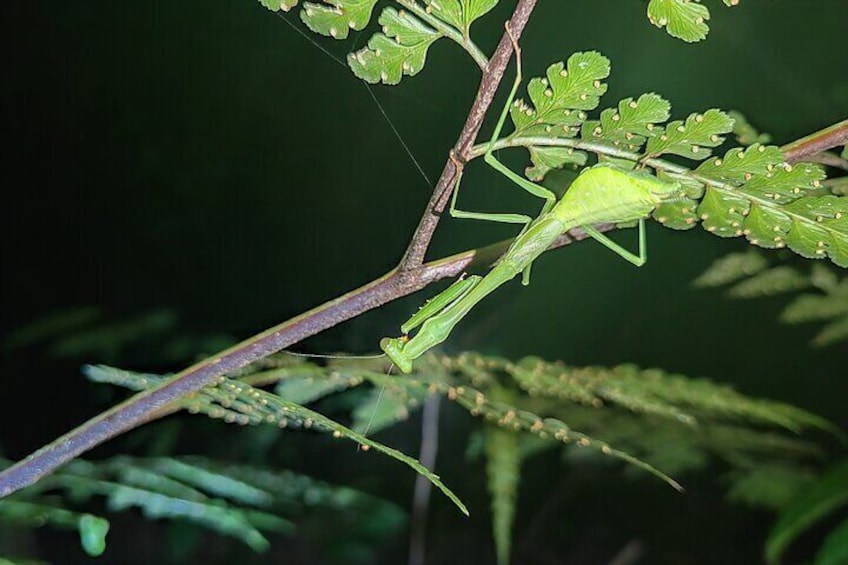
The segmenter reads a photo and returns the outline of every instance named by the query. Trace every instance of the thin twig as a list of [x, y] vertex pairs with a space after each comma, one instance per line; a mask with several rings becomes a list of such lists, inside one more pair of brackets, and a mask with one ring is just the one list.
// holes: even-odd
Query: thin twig
[[[171, 403], [212, 383], [218, 378], [274, 353], [337, 324], [394, 300], [413, 293], [441, 279], [455, 277], [468, 270], [490, 267], [510, 245], [510, 239], [483, 248], [464, 252], [428, 263], [405, 273], [394, 270], [376, 280], [244, 341], [228, 349], [189, 367], [161, 385], [138, 394], [81, 425], [0, 473], [0, 498], [31, 484], [104, 441], [174, 411]], [[574, 230], [559, 238], [550, 248], [557, 248], [587, 237], [581, 230]]]
[[781, 149], [786, 157], [787, 162], [792, 163], [805, 160], [809, 157], [836, 147], [848, 144], [848, 119], [818, 131], [788, 144], [784, 145]]
[[[494, 54], [491, 58], [488, 66], [481, 79], [476, 98], [453, 150], [453, 154], [461, 161], [466, 161], [471, 147], [476, 139], [488, 110], [492, 103], [513, 52], [512, 41], [507, 33], [504, 33]], [[441, 215], [450, 196], [459, 171], [455, 160], [448, 159], [431, 198], [414, 233], [410, 243], [398, 267], [398, 271], [406, 271], [422, 264]], [[536, 4], [536, 0], [520, 0], [508, 24], [512, 34], [516, 39], [520, 37]]]

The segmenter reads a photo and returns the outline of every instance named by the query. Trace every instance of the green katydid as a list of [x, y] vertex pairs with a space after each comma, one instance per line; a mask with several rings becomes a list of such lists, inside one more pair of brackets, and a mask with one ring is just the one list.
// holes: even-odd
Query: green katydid
[[[468, 212], [456, 209], [456, 203], [461, 178], [457, 182], [450, 209], [451, 217], [483, 220], [524, 225], [523, 229], [493, 269], [485, 277], [475, 276], [461, 279], [426, 304], [402, 327], [403, 337], [381, 339], [380, 347], [403, 373], [410, 373], [414, 360], [446, 339], [456, 324], [482, 299], [522, 271], [524, 284], [528, 284], [532, 262], [561, 235], [573, 228], [580, 227], [589, 235], [636, 266], [644, 265], [647, 258], [644, 220], [660, 203], [674, 198], [682, 188], [678, 183], [662, 181], [647, 173], [627, 171], [611, 165], [601, 164], [584, 169], [558, 203], [553, 192], [520, 176], [498, 161], [492, 150], [499, 137], [521, 81], [521, 55], [517, 43], [513, 41], [516, 57], [516, 77], [506, 104], [501, 114], [484, 157], [485, 161], [529, 193], [545, 200], [539, 216], [534, 219], [523, 215]], [[617, 244], [591, 226], [598, 223], [623, 223], [638, 221], [639, 237], [639, 254], [635, 255]], [[407, 334], [420, 326], [417, 334], [410, 338]]]

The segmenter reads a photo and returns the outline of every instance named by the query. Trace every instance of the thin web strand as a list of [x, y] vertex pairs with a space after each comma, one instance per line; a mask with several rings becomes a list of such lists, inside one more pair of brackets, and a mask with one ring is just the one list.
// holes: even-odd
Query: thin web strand
[[[432, 182], [396, 127], [392, 120], [368, 83], [362, 81], [361, 83], [377, 107], [380, 113], [389, 126], [395, 137], [401, 145], [408, 157], [427, 184], [430, 189], [434, 188]], [[308, 34], [292, 22], [280, 12], [276, 12], [277, 16], [281, 19], [291, 28], [337, 64], [347, 69], [347, 65], [341, 59], [317, 42]]]

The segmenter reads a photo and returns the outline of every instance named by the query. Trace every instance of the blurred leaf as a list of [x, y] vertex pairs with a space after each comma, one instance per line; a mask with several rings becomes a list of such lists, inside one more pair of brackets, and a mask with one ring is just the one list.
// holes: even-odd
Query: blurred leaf
[[492, 513], [492, 525], [496, 548], [498, 565], [507, 565], [510, 561], [512, 531], [517, 502], [517, 493], [520, 476], [521, 454], [519, 444], [519, 434], [493, 426], [487, 426], [485, 434], [485, 441], [487, 460], [486, 471], [488, 479], [488, 489], [491, 501]]
[[824, 541], [815, 559], [815, 565], [843, 565], [848, 562], [848, 520], [845, 520], [830, 532]]
[[848, 503], [848, 461], [844, 461], [802, 492], [782, 510], [766, 541], [765, 554], [768, 563], [778, 563], [784, 552], [795, 539], [817, 522], [829, 515], [837, 509]]
[[750, 249], [743, 252], [728, 254], [714, 261], [712, 265], [692, 283], [697, 287], [715, 287], [725, 285], [756, 274], [768, 267], [768, 261], [756, 250]]

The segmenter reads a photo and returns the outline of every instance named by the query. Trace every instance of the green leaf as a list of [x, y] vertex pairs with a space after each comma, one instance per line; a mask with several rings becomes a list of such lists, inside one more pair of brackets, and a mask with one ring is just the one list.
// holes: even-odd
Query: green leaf
[[498, 0], [424, 0], [429, 11], [443, 21], [454, 27], [462, 32], [464, 36], [468, 36], [471, 24], [477, 19], [492, 10], [497, 4]]
[[708, 184], [706, 194], [698, 208], [698, 214], [705, 229], [722, 237], [745, 236], [752, 244], [767, 248], [789, 248], [796, 253], [807, 258], [829, 258], [839, 266], [848, 267], [848, 198], [831, 195], [820, 196], [821, 181], [825, 178], [824, 170], [818, 165], [803, 163], [794, 166], [784, 163], [779, 148], [755, 144], [745, 149], [733, 148], [722, 158], [714, 158], [701, 164], [692, 175]]
[[815, 347], [822, 347], [848, 340], [848, 317], [844, 318], [828, 324], [814, 337], [812, 342]]
[[498, 565], [508, 565], [510, 561], [511, 542], [517, 498], [517, 493], [520, 476], [521, 452], [518, 433], [495, 426], [487, 426], [485, 436], [486, 458], [486, 470], [488, 481], [488, 489], [491, 500], [493, 537], [495, 541]]
[[[598, 105], [600, 96], [606, 92], [607, 85], [600, 81], [609, 75], [610, 67], [608, 59], [596, 52], [579, 52], [571, 55], [566, 64], [556, 63], [547, 69], [546, 78], [532, 78], [527, 87], [530, 103], [518, 99], [510, 108], [510, 116], [515, 128], [508, 138], [528, 136], [550, 139], [575, 137], [587, 116], [583, 110], [594, 109]], [[525, 173], [531, 180], [540, 181], [552, 170], [560, 169], [567, 165], [583, 166], [587, 160], [587, 154], [569, 147], [526, 144], [533, 166], [526, 169]]]
[[786, 239], [789, 248], [807, 258], [822, 258], [826, 256], [841, 267], [848, 268], [848, 197], [829, 196], [801, 198], [784, 207], [794, 221]]
[[761, 272], [768, 266], [768, 262], [762, 254], [752, 249], [742, 252], [729, 254], [717, 260], [692, 283], [697, 287], [715, 287], [725, 285]]
[[587, 118], [583, 110], [596, 109], [600, 97], [607, 91], [607, 85], [600, 81], [609, 76], [610, 64], [607, 58], [596, 52], [576, 52], [569, 57], [566, 64], [560, 63], [553, 64], [547, 69], [546, 78], [532, 78], [528, 84], [527, 90], [531, 103], [517, 99], [509, 111], [516, 130], [509, 137], [526, 136], [563, 137], [572, 138], [578, 133], [580, 124]]
[[751, 506], [762, 507], [777, 510], [784, 506], [794, 497], [812, 482], [814, 475], [808, 470], [794, 466], [777, 464], [767, 464], [743, 470], [731, 474], [732, 486], [728, 493], [728, 498], [733, 501], [744, 503]]
[[734, 121], [733, 132], [739, 144], [747, 146], [757, 143], [762, 144], [768, 144], [771, 140], [771, 136], [767, 134], [759, 132], [754, 126], [750, 124], [745, 116], [740, 112], [731, 110], [727, 113]]
[[777, 168], [776, 174], [780, 175], [781, 170], [786, 171], [785, 167], [778, 167], [785, 161], [779, 147], [754, 144], [746, 148], [733, 148], [726, 153], [723, 158], [713, 158], [701, 164], [694, 172], [698, 175], [720, 182], [739, 184], [757, 177], [756, 188], [760, 190], [762, 186], [785, 185], [794, 189], [798, 183], [804, 181], [797, 173], [790, 178], [782, 177], [774, 178], [772, 172]]
[[716, 109], [710, 109], [703, 113], [694, 113], [687, 117], [685, 121], [674, 121], [669, 123], [664, 131], [657, 132], [648, 139], [646, 150], [647, 155], [654, 157], [664, 154], [674, 154], [691, 159], [700, 160], [705, 159], [711, 155], [711, 151], [707, 148], [716, 147], [724, 142], [724, 135], [732, 131], [733, 121], [726, 113]]
[[442, 483], [438, 476], [423, 465], [417, 460], [399, 451], [372, 440], [318, 413], [281, 399], [280, 405], [285, 411], [294, 413], [301, 418], [310, 419], [318, 424], [318, 429], [328, 429], [342, 437], [353, 440], [361, 445], [370, 447], [395, 459], [405, 464], [427, 479], [438, 488], [467, 516], [469, 513], [466, 507], [458, 497]]
[[828, 534], [815, 558], [814, 565], [843, 565], [848, 562], [848, 520], [844, 520]]
[[848, 314], [848, 278], [841, 285], [841, 289], [825, 295], [819, 294], [809, 294], [800, 296], [787, 306], [781, 314], [780, 319], [787, 323], [800, 323], [810, 321], [831, 319]]
[[582, 138], [589, 140], [601, 140], [610, 142], [615, 146], [623, 146], [632, 151], [639, 151], [646, 139], [664, 131], [657, 125], [665, 122], [669, 119], [671, 106], [669, 102], [655, 93], [642, 94], [636, 101], [632, 98], [627, 98], [620, 101], [617, 109], [608, 108], [602, 111], [599, 121], [585, 121], [582, 127]]
[[422, 70], [429, 46], [443, 35], [439, 31], [433, 30], [407, 11], [399, 11], [389, 7], [383, 10], [378, 21], [383, 26], [383, 32], [375, 34], [369, 41], [367, 47], [348, 55], [347, 60], [350, 67], [356, 76], [372, 84], [381, 82], [390, 85], [399, 83], [403, 75], [413, 76]]
[[310, 2], [305, 2], [299, 16], [311, 31], [337, 39], [347, 39], [350, 29], [360, 31], [369, 23], [373, 9], [378, 0], [326, 0], [321, 4]]
[[765, 556], [769, 563], [778, 563], [780, 558], [791, 543], [814, 524], [848, 503], [848, 460], [835, 467], [818, 481], [801, 492], [796, 499], [782, 510], [766, 541]]
[[299, 0], [259, 0], [259, 3], [266, 8], [274, 12], [281, 10], [287, 12], [293, 7], [296, 6]]
[[298, 404], [305, 405], [313, 402], [335, 392], [349, 388], [357, 383], [355, 377], [337, 372], [327, 373], [317, 370], [311, 375], [281, 379], [275, 389], [276, 394]]
[[366, 401], [357, 405], [353, 412], [353, 429], [364, 434], [373, 434], [398, 422], [409, 418], [411, 407], [419, 406], [425, 400], [428, 393], [426, 389], [386, 385], [382, 385], [372, 390]]
[[747, 298], [776, 295], [808, 287], [810, 283], [808, 279], [794, 268], [787, 266], [779, 266], [762, 271], [747, 279], [742, 281], [731, 288], [728, 293], [732, 298]]
[[574, 444], [583, 448], [588, 448], [610, 457], [616, 458], [645, 471], [662, 480], [679, 491], [683, 490], [679, 483], [655, 467], [632, 455], [615, 448], [610, 445], [571, 428], [565, 423], [555, 418], [544, 418], [532, 412], [519, 409], [509, 404], [491, 399], [480, 391], [467, 386], [457, 386], [448, 388], [447, 397], [466, 409], [474, 416], [482, 417], [491, 422], [511, 430], [530, 432], [544, 439], [550, 439], [567, 444]]
[[690, 198], [680, 198], [671, 202], [663, 202], [653, 211], [652, 216], [657, 222], [668, 228], [678, 230], [687, 230], [696, 227], [698, 223], [698, 217], [696, 213], [698, 205], [697, 201]]
[[585, 152], [577, 151], [572, 148], [565, 147], [543, 146], [529, 146], [528, 149], [533, 166], [525, 168], [525, 176], [531, 180], [537, 181], [541, 181], [551, 170], [560, 169], [568, 165], [572, 165], [576, 167], [582, 166], [586, 164], [588, 156]]
[[661, 28], [666, 27], [668, 33], [672, 36], [687, 42], [696, 42], [705, 39], [710, 29], [705, 21], [710, 19], [709, 9], [693, 0], [650, 0], [647, 11], [649, 21], [654, 25]]

